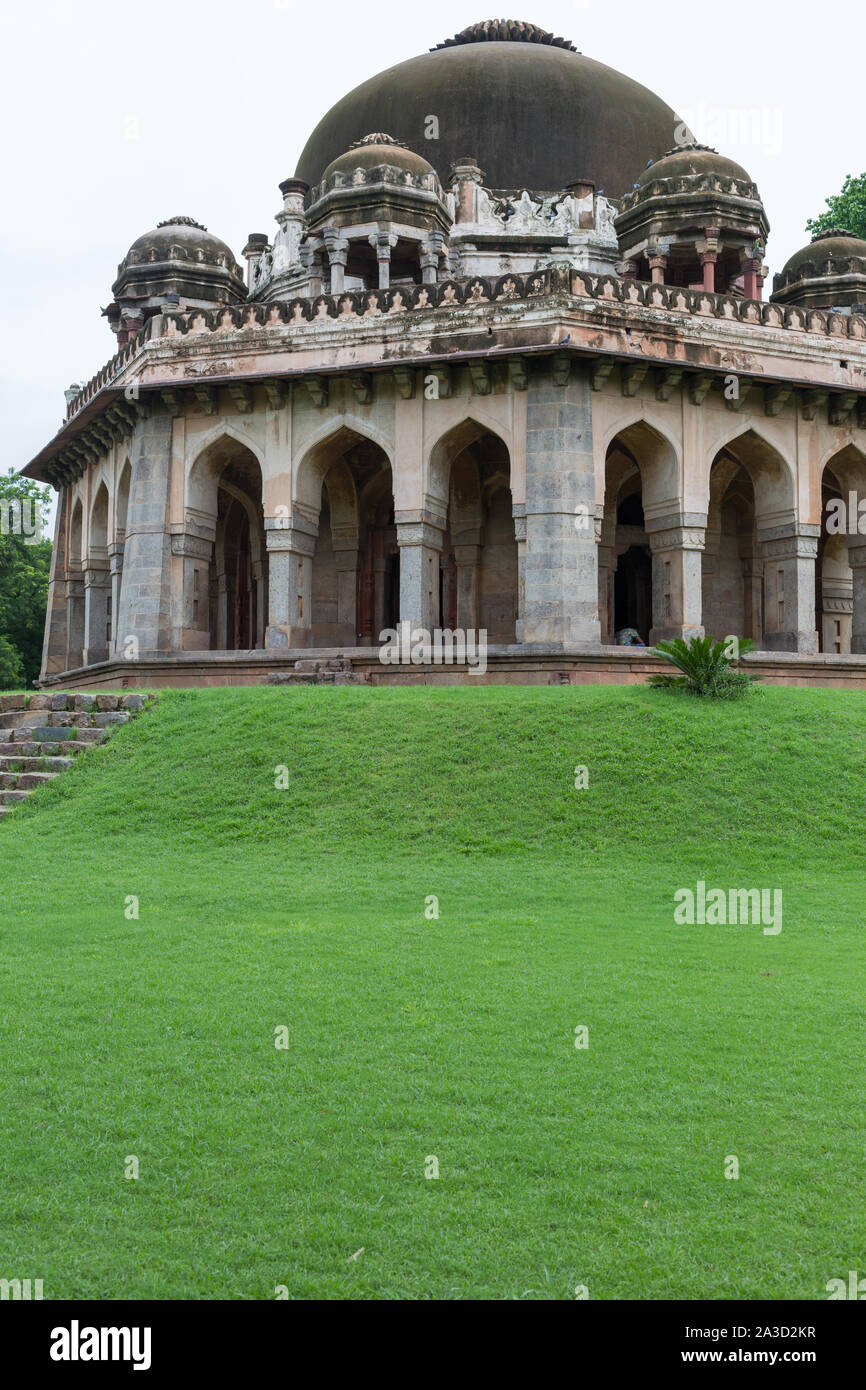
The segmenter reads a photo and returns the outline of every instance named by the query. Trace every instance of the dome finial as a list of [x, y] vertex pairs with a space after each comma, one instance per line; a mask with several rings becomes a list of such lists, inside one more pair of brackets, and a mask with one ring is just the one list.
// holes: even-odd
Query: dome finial
[[517, 42], [542, 44], [577, 53], [578, 51], [570, 41], [552, 34], [531, 23], [506, 19], [494, 19], [474, 24], [434, 47], [431, 52], [444, 48], [482, 42]]

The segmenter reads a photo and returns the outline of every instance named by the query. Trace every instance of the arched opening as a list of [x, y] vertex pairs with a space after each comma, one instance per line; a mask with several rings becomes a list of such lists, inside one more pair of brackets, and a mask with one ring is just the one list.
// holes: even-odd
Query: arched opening
[[623, 437], [619, 434], [608, 447], [605, 468], [605, 498], [599, 554], [599, 612], [602, 642], [609, 644], [616, 642], [618, 633], [636, 632], [645, 644], [649, 644], [652, 625], [652, 563], [643, 507], [642, 477], [636, 454]]
[[815, 585], [816, 589], [815, 607], [820, 651], [832, 654], [846, 654], [866, 650], [866, 493], [866, 458], [854, 445], [849, 445], [832, 457], [824, 468], [822, 476], [822, 512]]
[[[194, 528], [183, 558], [183, 647], [222, 651], [263, 649], [267, 607], [268, 560], [265, 540], [261, 467], [251, 449], [227, 434], [208, 447], [194, 463], [187, 486], [187, 526]], [[206, 558], [207, 542], [212, 541], [210, 557]]]
[[498, 435], [469, 419], [454, 428], [436, 446], [431, 457], [431, 491], [448, 500], [439, 569], [439, 611], [441, 628], [486, 632], [490, 645], [514, 645], [518, 615], [519, 566], [510, 481], [510, 459], [507, 446]]
[[703, 586], [704, 622], [707, 631], [717, 637], [737, 635], [751, 638], [758, 647], [774, 650], [805, 650], [803, 624], [814, 627], [814, 616], [808, 616], [802, 602], [801, 567], [813, 563], [802, 555], [798, 539], [793, 478], [780, 452], [750, 428], [717, 451], [710, 469], [708, 515]]
[[309, 643], [314, 647], [377, 646], [382, 629], [396, 626], [399, 619], [399, 553], [394, 515], [392, 472], [388, 456], [379, 444], [345, 425], [306, 456], [299, 469], [295, 517], [316, 534], [310, 573]]
[[730, 635], [749, 637], [760, 646], [763, 622], [762, 563], [757, 543], [754, 488], [747, 470], [729, 453], [723, 450], [715, 459], [710, 471], [710, 497], [702, 576], [704, 625], [707, 633], [718, 639]]
[[108, 521], [109, 497], [105, 481], [100, 481], [91, 510], [88, 532], [87, 561], [85, 568], [85, 642], [84, 665], [107, 659], [111, 644], [112, 609], [108, 557]]

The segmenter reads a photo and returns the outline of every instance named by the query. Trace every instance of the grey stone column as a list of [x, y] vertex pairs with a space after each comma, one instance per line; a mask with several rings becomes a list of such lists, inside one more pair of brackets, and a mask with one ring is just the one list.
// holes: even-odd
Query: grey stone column
[[763, 645], [766, 650], [816, 654], [818, 647], [815, 613], [815, 567], [820, 527], [794, 523], [789, 526], [781, 527], [759, 533], [764, 559], [764, 622]]
[[481, 543], [468, 543], [462, 542], [454, 544], [454, 553], [457, 569], [457, 627], [465, 631], [477, 631], [479, 626], [479, 587], [481, 552]]
[[173, 414], [160, 411], [138, 421], [131, 443], [132, 472], [115, 646], [118, 655], [141, 656], [170, 650], [171, 614], [171, 540], [168, 529]]
[[69, 487], [64, 487], [59, 495], [56, 515], [54, 541], [50, 565], [47, 616], [44, 639], [41, 672], [42, 677], [59, 673], [66, 669], [68, 646], [68, 620], [66, 566], [66, 530], [68, 515]]
[[113, 656], [117, 649], [117, 625], [122, 577], [124, 546], [124, 541], [112, 543], [108, 548], [109, 564], [111, 587], [111, 638], [109, 655]]
[[289, 525], [281, 524], [282, 518], [265, 518], [269, 573], [268, 594], [269, 610], [265, 641], [266, 648], [306, 647], [310, 644], [312, 612], [312, 562], [317, 536], [317, 526], [305, 518], [295, 517]]
[[600, 641], [597, 549], [594, 525], [594, 473], [590, 392], [588, 379], [569, 370], [567, 359], [541, 376], [530, 378], [528, 387], [526, 465], [526, 538], [522, 604], [517, 625], [517, 640], [525, 644], [598, 645]]
[[79, 570], [69, 571], [67, 586], [67, 647], [65, 669], [70, 670], [84, 665], [85, 623], [86, 602], [83, 576]]
[[[176, 650], [208, 650], [210, 642], [209, 572], [214, 550], [213, 539], [206, 535], [186, 531], [171, 535], [171, 555], [181, 558], [182, 585], [180, 594], [173, 594], [172, 648]], [[198, 587], [195, 579], [199, 573]]]
[[525, 608], [525, 578], [526, 556], [526, 523], [525, 508], [523, 504], [513, 504], [512, 512], [517, 550], [518, 572], [517, 614], [516, 623], [516, 641], [520, 641], [520, 626]]
[[848, 562], [852, 570], [853, 582], [853, 606], [851, 620], [851, 631], [850, 652], [861, 654], [866, 652], [866, 546], [855, 545], [849, 538], [847, 549]]
[[335, 565], [337, 576], [337, 609], [338, 641], [339, 645], [356, 646], [358, 641], [358, 619], [357, 608], [358, 586], [358, 561], [359, 551], [356, 537], [355, 544], [339, 544], [336, 535], [333, 539]]
[[701, 558], [705, 543], [706, 517], [699, 514], [681, 513], [674, 516], [656, 519], [646, 524], [652, 555], [652, 603], [653, 625], [650, 634], [650, 643], [680, 638], [688, 642], [692, 637], [705, 635], [702, 620], [702, 585]]
[[439, 601], [439, 570], [444, 528], [444, 518], [437, 518], [428, 513], [411, 512], [396, 515], [397, 540], [400, 551], [400, 620], [431, 631], [440, 626]]
[[111, 573], [106, 567], [89, 566], [84, 569], [84, 646], [82, 664], [89, 665], [106, 660], [109, 654], [108, 624], [109, 602], [111, 591]]

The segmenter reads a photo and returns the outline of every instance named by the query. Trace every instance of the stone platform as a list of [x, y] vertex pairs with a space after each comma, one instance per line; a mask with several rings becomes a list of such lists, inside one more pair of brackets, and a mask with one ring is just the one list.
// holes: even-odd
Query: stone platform
[[[382, 685], [622, 684], [641, 683], [653, 672], [671, 673], [674, 669], [643, 647], [556, 648], [545, 646], [489, 647], [486, 672], [479, 674], [466, 665], [385, 665], [380, 661], [378, 647], [170, 653], [130, 661], [114, 660], [67, 672], [42, 680], [42, 689], [111, 690], [274, 684], [355, 684]], [[756, 652], [744, 657], [744, 665], [769, 684], [866, 689], [866, 654], [801, 656], [792, 653]]]

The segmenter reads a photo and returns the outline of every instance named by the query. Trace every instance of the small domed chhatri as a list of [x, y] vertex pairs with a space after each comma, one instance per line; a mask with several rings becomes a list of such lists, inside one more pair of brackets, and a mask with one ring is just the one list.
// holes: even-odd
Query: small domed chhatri
[[158, 223], [155, 228], [136, 238], [118, 269], [117, 278], [112, 286], [113, 301], [104, 312], [120, 342], [134, 336], [148, 319], [163, 306], [167, 296], [176, 296], [179, 301], [199, 308], [239, 302], [246, 296], [243, 274], [229, 246], [191, 217], [176, 216]]
[[[824, 502], [866, 492], [866, 263], [866, 243], [836, 228], [791, 257], [764, 303], [766, 212], [749, 171], [725, 153], [679, 137], [684, 126], [660, 98], [546, 30], [522, 21], [492, 20], [471, 27], [350, 91], [310, 135], [294, 177], [282, 178], [274, 228], [248, 234], [246, 288], [230, 248], [189, 217], [175, 217], [137, 238], [120, 267], [109, 315], [119, 350], [83, 387], [68, 390], [64, 426], [24, 471], [60, 493], [42, 679], [87, 684], [253, 683], [264, 680], [553, 682], [631, 680], [651, 670], [657, 658], [623, 642], [738, 634], [755, 641], [759, 672], [777, 681], [866, 685], [866, 548], [860, 535], [827, 534]], [[486, 678], [451, 654], [419, 675], [392, 644], [419, 630], [486, 641]]]
[[817, 308], [848, 307], [866, 304], [866, 242], [843, 228], [832, 228], [816, 235], [809, 244], [794, 254], [774, 278], [772, 300], [778, 303]]
[[420, 155], [414, 152], [404, 143], [383, 132], [370, 134], [355, 143], [343, 154], [329, 164], [321, 176], [322, 181], [327, 181], [331, 175], [337, 172], [351, 174], [357, 169], [368, 171], [381, 166], [390, 166], [415, 175], [432, 174], [433, 166]]
[[615, 224], [622, 251], [621, 273], [641, 279], [717, 292], [734, 289], [750, 298], [758, 297], [762, 252], [770, 228], [756, 187], [743, 167], [710, 147], [694, 144], [674, 148], [640, 172], [631, 193], [624, 198]]

